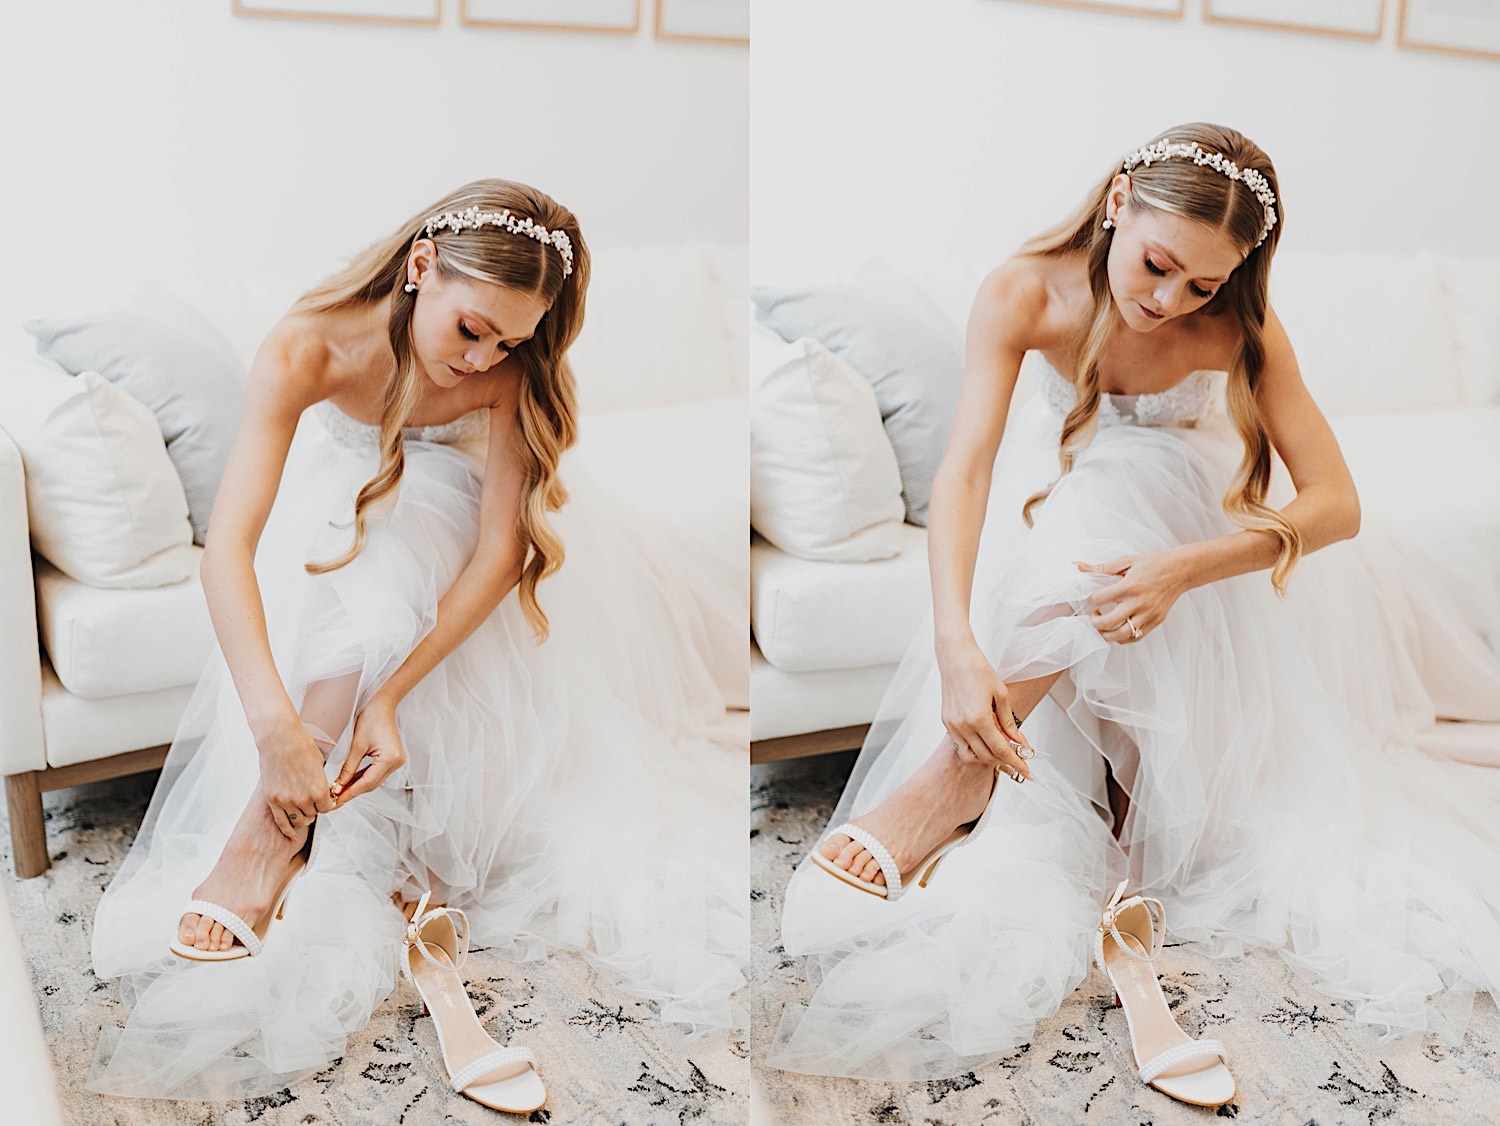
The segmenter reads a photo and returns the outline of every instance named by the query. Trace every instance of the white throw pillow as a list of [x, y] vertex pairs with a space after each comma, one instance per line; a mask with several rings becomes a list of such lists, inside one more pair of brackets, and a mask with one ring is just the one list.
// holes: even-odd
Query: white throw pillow
[[92, 371], [72, 377], [57, 365], [34, 356], [8, 375], [0, 421], [20, 450], [25, 469], [31, 538], [36, 550], [59, 569], [81, 583], [106, 588], [156, 587], [182, 581], [194, 574], [195, 560], [186, 496], [153, 414], [126, 392]]
[[813, 339], [785, 343], [768, 330], [755, 325], [750, 338], [751, 418], [751, 527], [783, 551], [805, 559], [853, 562], [889, 558], [901, 549], [900, 531], [905, 510], [895, 455], [884, 429], [873, 388], [845, 362]]
[[1500, 405], [1500, 257], [1477, 259], [1442, 259], [1440, 269], [1452, 319], [1464, 402], [1468, 405]]
[[1271, 266], [1270, 299], [1288, 334], [1307, 387], [1322, 410], [1329, 415], [1450, 407], [1461, 402], [1456, 352], [1435, 260], [1430, 255], [1365, 253], [1291, 252], [1277, 255]]

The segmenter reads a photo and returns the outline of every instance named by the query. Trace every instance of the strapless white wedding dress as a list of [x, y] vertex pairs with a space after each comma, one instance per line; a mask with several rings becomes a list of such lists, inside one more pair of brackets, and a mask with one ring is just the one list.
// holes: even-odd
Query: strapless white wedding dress
[[[259, 777], [258, 756], [222, 655], [217, 648], [192, 697], [140, 833], [96, 912], [92, 954], [98, 976], [118, 979], [129, 1022], [102, 1033], [92, 1089], [122, 1095], [232, 1100], [271, 1093], [334, 1060], [394, 985], [404, 922], [388, 897], [398, 889], [413, 900], [426, 887], [469, 914], [474, 942], [520, 961], [559, 947], [583, 950], [630, 992], [658, 1001], [661, 1018], [695, 1030], [742, 1024], [738, 997], [748, 945], [747, 865], [742, 828], [747, 769], [702, 649], [743, 633], [744, 597], [684, 545], [622, 513], [564, 460], [571, 501], [552, 518], [568, 553], [562, 569], [537, 589], [552, 635], [537, 644], [514, 593], [402, 700], [397, 715], [408, 762], [379, 789], [320, 819], [317, 863], [298, 881], [261, 955], [223, 964], [186, 963], [167, 953], [185, 903], [212, 867]], [[484, 409], [444, 426], [407, 429], [405, 472], [395, 507], [371, 520], [367, 547], [348, 567], [313, 577], [301, 565], [341, 555], [350, 541], [354, 495], [378, 468], [377, 432], [325, 403], [298, 429], [255, 561], [273, 655], [294, 704], [313, 682], [357, 673], [357, 711], [434, 625], [438, 602], [474, 551], [488, 420]], [[347, 724], [329, 763], [334, 775], [350, 745]]]
[[[1057, 371], [1040, 364], [1041, 393], [1019, 407], [1000, 447], [975, 575], [972, 620], [983, 650], [1007, 682], [1065, 670], [1024, 726], [1038, 753], [1025, 787], [1001, 777], [984, 830], [950, 855], [929, 884], [890, 903], [848, 887], [804, 861], [786, 889], [783, 948], [806, 959], [811, 999], [784, 1011], [770, 1063], [789, 1070], [870, 1078], [929, 1079], [959, 1075], [1017, 1048], [1089, 973], [1091, 932], [1116, 880], [1164, 900], [1173, 936], [1219, 956], [1270, 945], [1378, 1032], [1462, 1036], [1476, 990], [1500, 990], [1500, 661], [1481, 638], [1500, 644], [1500, 621], [1476, 621], [1444, 595], [1429, 563], [1368, 515], [1359, 536], [1304, 557], [1280, 600], [1265, 570], [1198, 587], [1179, 599], [1163, 624], [1132, 645], [1106, 643], [1088, 621], [1087, 595], [1115, 579], [1079, 572], [1072, 561], [1098, 562], [1235, 532], [1220, 505], [1243, 451], [1223, 404], [1224, 373], [1198, 372], [1161, 394], [1102, 397], [1096, 434], [1025, 528], [1022, 501], [1057, 477], [1059, 431], [1075, 390]], [[873, 808], [925, 761], [944, 736], [929, 616], [890, 687], [830, 826]], [[1118, 843], [1109, 829], [1105, 760], [1133, 799]], [[1281, 508], [1295, 493], [1279, 459], [1268, 501]]]

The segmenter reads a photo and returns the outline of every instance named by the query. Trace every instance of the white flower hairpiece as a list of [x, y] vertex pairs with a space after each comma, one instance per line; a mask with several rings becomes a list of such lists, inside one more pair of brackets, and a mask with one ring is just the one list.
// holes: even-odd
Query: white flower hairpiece
[[1126, 157], [1123, 163], [1123, 170], [1128, 173], [1138, 166], [1173, 158], [1190, 158], [1196, 165], [1212, 167], [1230, 179], [1244, 183], [1262, 204], [1265, 214], [1262, 231], [1255, 247], [1263, 243], [1277, 222], [1276, 197], [1264, 175], [1255, 169], [1242, 169], [1221, 154], [1205, 150], [1194, 142], [1169, 142], [1162, 140], [1153, 145], [1141, 147]]
[[445, 229], [455, 232], [487, 226], [495, 226], [517, 234], [521, 234], [556, 248], [563, 260], [563, 274], [565, 278], [571, 274], [573, 267], [573, 249], [568, 235], [562, 230], [549, 230], [528, 217], [520, 217], [505, 209], [498, 212], [481, 212], [477, 206], [470, 206], [462, 211], [445, 213], [431, 217], [424, 223], [424, 229], [429, 238], [437, 231]]

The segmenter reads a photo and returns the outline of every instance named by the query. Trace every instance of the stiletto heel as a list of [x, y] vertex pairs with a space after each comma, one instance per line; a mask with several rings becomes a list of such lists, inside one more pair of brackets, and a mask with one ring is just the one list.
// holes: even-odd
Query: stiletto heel
[[1123, 1007], [1140, 1080], [1179, 1101], [1203, 1107], [1219, 1107], [1232, 1101], [1236, 1092], [1223, 1043], [1210, 1039], [1194, 1040], [1186, 1035], [1173, 1019], [1152, 964], [1165, 936], [1164, 908], [1158, 899], [1136, 896], [1120, 900], [1127, 883], [1121, 882], [1102, 915], [1095, 937], [1095, 962], [1113, 986], [1115, 1003]]
[[[900, 872], [891, 854], [874, 835], [853, 823], [845, 823], [831, 830], [823, 839], [838, 835], [846, 835], [867, 849], [876, 860], [887, 881], [884, 885], [865, 880], [842, 868], [821, 853], [821, 842], [809, 855], [814, 864], [848, 885], [888, 901], [898, 898], [903, 892], [903, 883]], [[961, 827], [918, 862], [910, 871], [920, 874], [915, 886], [925, 888], [943, 857], [967, 841], [982, 828], [995, 805], [994, 796], [998, 788], [1000, 768], [996, 768], [990, 796], [984, 811], [977, 820]]]
[[527, 1047], [503, 1047], [487, 1034], [476, 1016], [457, 970], [468, 956], [468, 920], [462, 911], [451, 908], [426, 909], [431, 892], [422, 895], [407, 926], [401, 972], [414, 984], [423, 1002], [423, 1014], [432, 1016], [444, 1065], [449, 1074], [452, 1089], [490, 1108], [522, 1115], [540, 1109], [547, 1099], [535, 1056]]

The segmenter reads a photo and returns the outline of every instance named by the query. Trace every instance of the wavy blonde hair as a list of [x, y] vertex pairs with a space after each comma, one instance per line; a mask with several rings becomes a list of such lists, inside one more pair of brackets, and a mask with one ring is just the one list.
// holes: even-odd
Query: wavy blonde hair
[[[1130, 174], [1130, 201], [1133, 208], [1170, 211], [1228, 235], [1246, 257], [1202, 309], [1207, 316], [1233, 315], [1240, 329], [1240, 341], [1227, 374], [1226, 401], [1233, 422], [1245, 445], [1243, 460], [1221, 503], [1228, 517], [1243, 529], [1269, 532], [1279, 540], [1278, 556], [1271, 573], [1272, 585], [1281, 596], [1304, 547], [1296, 525], [1264, 502], [1271, 474], [1271, 445], [1254, 395], [1265, 360], [1264, 332], [1270, 264], [1285, 222], [1280, 220], [1257, 248], [1266, 213], [1251, 189], [1218, 171], [1183, 159], [1168, 159], [1136, 167]], [[1020, 252], [1051, 258], [1079, 254], [1085, 259], [1093, 301], [1091, 314], [1076, 343], [1076, 402], [1063, 423], [1059, 455], [1062, 475], [1070, 472], [1077, 454], [1091, 440], [1100, 400], [1100, 359], [1119, 317], [1110, 293], [1107, 266], [1113, 236], [1102, 227], [1110, 188], [1121, 167], [1117, 163], [1091, 192], [1077, 212], [1061, 225], [1025, 243]], [[1238, 131], [1214, 124], [1190, 123], [1171, 128], [1150, 141], [1191, 142], [1263, 174], [1276, 197], [1279, 217], [1285, 217], [1275, 170], [1267, 154]], [[1056, 482], [1026, 500], [1022, 515], [1030, 527], [1033, 509], [1049, 495]]]
[[[295, 311], [324, 312], [390, 300], [388, 336], [395, 362], [382, 397], [379, 472], [360, 489], [355, 505], [353, 544], [344, 555], [331, 561], [305, 563], [307, 572], [321, 575], [354, 561], [366, 544], [368, 508], [397, 490], [404, 471], [403, 428], [418, 404], [423, 384], [411, 344], [411, 320], [417, 294], [405, 292], [407, 257], [416, 240], [430, 237], [435, 247], [435, 267], [445, 279], [464, 277], [539, 296], [548, 306], [532, 338], [512, 351], [509, 361], [521, 365], [519, 419], [526, 479], [517, 529], [525, 560], [518, 590], [522, 608], [539, 641], [548, 635], [548, 620], [535, 595], [539, 582], [559, 569], [566, 552], [546, 517], [567, 502], [567, 492], [557, 473], [561, 454], [577, 440], [576, 383], [566, 354], [582, 327], [590, 266], [589, 253], [572, 213], [545, 194], [524, 184], [495, 179], [470, 182], [414, 215], [384, 239], [357, 255], [348, 266], [299, 298]], [[572, 272], [564, 278], [562, 257], [556, 248], [494, 226], [425, 235], [424, 225], [431, 216], [472, 207], [485, 211], [509, 210], [549, 229], [566, 231], [573, 248]]]

